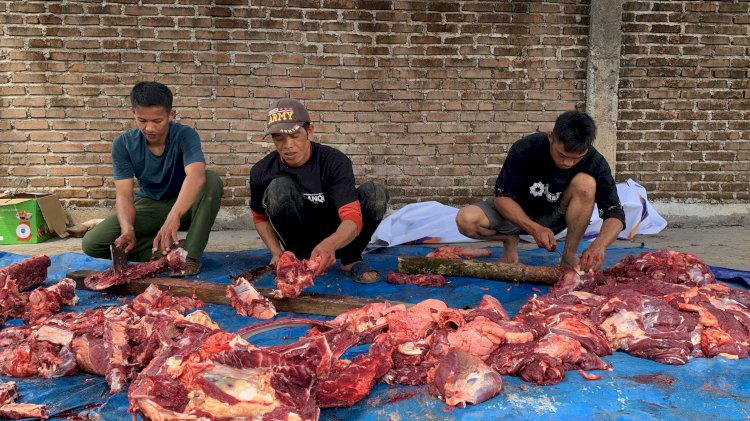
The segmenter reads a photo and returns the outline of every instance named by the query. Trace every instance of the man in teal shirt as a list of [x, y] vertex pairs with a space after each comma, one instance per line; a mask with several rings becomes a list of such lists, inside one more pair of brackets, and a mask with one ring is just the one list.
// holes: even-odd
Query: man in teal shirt
[[[176, 112], [172, 109], [172, 94], [167, 86], [156, 82], [140, 82], [133, 87], [130, 96], [136, 128], [125, 132], [114, 140], [112, 148], [113, 171], [116, 193], [115, 214], [108, 217], [84, 236], [82, 246], [84, 253], [94, 257], [105, 258], [110, 257], [109, 246], [113, 243], [128, 254], [128, 260], [145, 261], [165, 253], [178, 242], [177, 230], [188, 230], [183, 246], [188, 253], [188, 266], [184, 273], [172, 274], [176, 276], [194, 275], [200, 271], [200, 259], [206, 246], [211, 229], [219, 209], [223, 188], [222, 182], [217, 174], [207, 171], [198, 133], [193, 128], [173, 121]], [[138, 180], [140, 190], [134, 194], [134, 178]]]

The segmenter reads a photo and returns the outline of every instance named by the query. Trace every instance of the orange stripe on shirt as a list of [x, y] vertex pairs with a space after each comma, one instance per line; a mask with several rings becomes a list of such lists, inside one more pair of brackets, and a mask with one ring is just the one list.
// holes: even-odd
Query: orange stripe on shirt
[[358, 233], [362, 230], [363, 225], [361, 208], [358, 200], [349, 203], [342, 206], [338, 209], [338, 213], [340, 218], [342, 222], [345, 220], [349, 220], [353, 222], [357, 225]]
[[254, 223], [263, 222], [270, 222], [270, 218], [267, 214], [263, 214], [257, 213], [251, 209], [251, 213], [253, 218]]

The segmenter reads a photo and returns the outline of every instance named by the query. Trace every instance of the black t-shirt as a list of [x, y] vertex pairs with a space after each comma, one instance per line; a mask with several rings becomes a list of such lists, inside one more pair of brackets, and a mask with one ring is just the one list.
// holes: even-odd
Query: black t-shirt
[[312, 142], [312, 153], [310, 159], [300, 167], [290, 167], [283, 163], [277, 151], [272, 152], [253, 166], [250, 175], [250, 206], [253, 212], [260, 214], [266, 214], [263, 204], [263, 196], [266, 189], [272, 180], [280, 176], [288, 176], [294, 180], [303, 196], [316, 214], [323, 215], [331, 212], [335, 214], [339, 207], [358, 200], [351, 160], [343, 153], [331, 147]]
[[523, 138], [514, 143], [509, 151], [495, 184], [495, 196], [504, 196], [513, 198], [532, 219], [551, 213], [558, 204], [565, 189], [576, 174], [583, 173], [591, 175], [596, 181], [595, 201], [602, 219], [613, 217], [619, 219], [625, 227], [625, 216], [618, 196], [616, 186], [609, 165], [601, 154], [591, 146], [582, 160], [571, 169], [563, 170], [556, 166], [550, 153], [550, 144], [546, 133], [534, 133]]

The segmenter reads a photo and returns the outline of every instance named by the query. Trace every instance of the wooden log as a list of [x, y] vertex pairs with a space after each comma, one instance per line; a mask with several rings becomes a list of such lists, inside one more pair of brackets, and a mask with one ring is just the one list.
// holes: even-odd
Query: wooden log
[[520, 264], [512, 264], [471, 260], [432, 258], [415, 256], [403, 256], [398, 258], [398, 269], [400, 273], [415, 274], [430, 273], [448, 276], [457, 276], [470, 277], [494, 280], [551, 285], [555, 284], [563, 272], [559, 267], [531, 266]]
[[[226, 294], [227, 284], [221, 284], [209, 282], [174, 278], [149, 278], [131, 281], [127, 284], [114, 286], [98, 292], [122, 295], [137, 295], [143, 292], [152, 283], [162, 290], [167, 291], [176, 296], [195, 298], [207, 303], [230, 305], [230, 301]], [[299, 297], [292, 299], [277, 300], [272, 297], [270, 288], [255, 288], [258, 292], [269, 299], [278, 311], [282, 311], [330, 316], [336, 316], [346, 311], [384, 300], [347, 296], [302, 292]], [[65, 275], [74, 280], [78, 289], [89, 290], [83, 283], [83, 278], [95, 272], [90, 270], [78, 270]], [[394, 305], [399, 302], [390, 302]]]

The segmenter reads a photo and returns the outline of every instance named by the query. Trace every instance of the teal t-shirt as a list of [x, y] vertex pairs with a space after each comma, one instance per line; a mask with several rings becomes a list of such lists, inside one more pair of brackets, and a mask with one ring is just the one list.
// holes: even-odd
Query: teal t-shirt
[[138, 128], [124, 132], [114, 140], [112, 148], [112, 156], [114, 180], [121, 180], [136, 177], [140, 187], [140, 191], [136, 195], [156, 200], [169, 199], [177, 196], [186, 177], [185, 166], [197, 162], [205, 162], [198, 133], [191, 127], [170, 121], [165, 148], [161, 156], [157, 156], [150, 151], [145, 137]]

